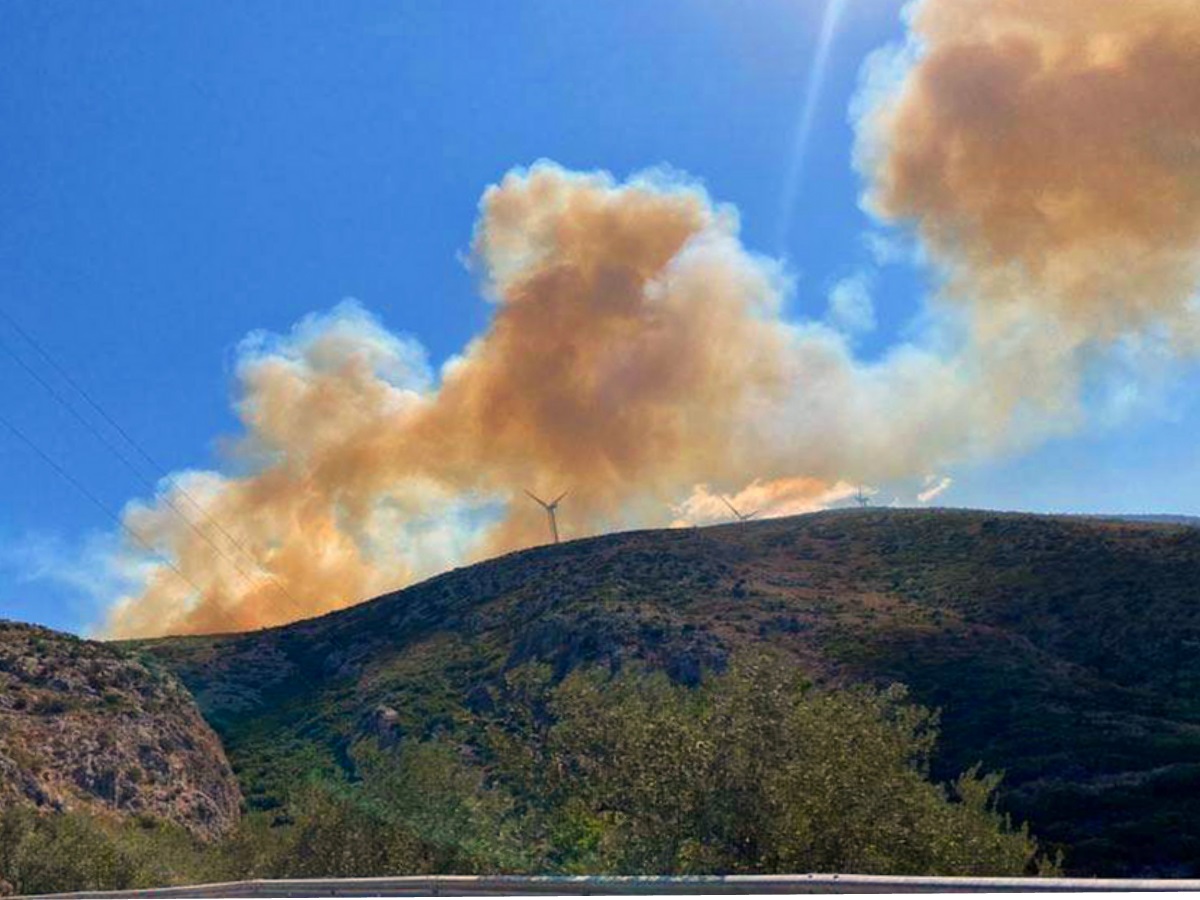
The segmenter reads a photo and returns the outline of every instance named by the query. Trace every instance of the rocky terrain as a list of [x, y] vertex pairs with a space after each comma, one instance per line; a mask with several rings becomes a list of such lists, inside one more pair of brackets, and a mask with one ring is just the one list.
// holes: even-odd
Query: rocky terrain
[[84, 810], [173, 821], [202, 837], [214, 837], [231, 828], [239, 816], [240, 794], [219, 739], [201, 717], [189, 692], [169, 673], [131, 658], [113, 646], [81, 639], [35, 626], [0, 621], [0, 804], [25, 803], [46, 810]]
[[442, 575], [427, 582], [324, 617], [257, 633], [138, 642], [131, 648], [179, 674], [223, 739], [251, 809], [275, 809], [300, 778], [356, 776], [356, 749], [366, 741], [388, 747], [404, 737], [459, 733], [494, 701], [505, 674], [528, 662], [545, 663], [557, 677], [583, 664], [649, 665], [688, 685], [725, 666], [732, 655], [765, 647], [790, 658], [819, 682], [906, 682], [918, 702], [942, 709], [942, 740], [933, 775], [946, 780], [976, 763], [1005, 772], [1002, 805], [1050, 846], [1064, 848], [1071, 874], [1200, 876], [1200, 529], [1176, 524], [958, 511], [868, 509], [708, 528], [626, 533], [533, 549]]

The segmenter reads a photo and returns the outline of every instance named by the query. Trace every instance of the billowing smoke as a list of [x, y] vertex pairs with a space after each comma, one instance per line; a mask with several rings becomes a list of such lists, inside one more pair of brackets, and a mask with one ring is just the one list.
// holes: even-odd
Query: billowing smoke
[[[522, 494], [525, 487], [547, 496], [570, 489], [560, 517], [566, 538], [634, 525], [669, 525], [683, 514], [697, 524], [729, 517], [716, 492], [772, 514], [816, 508], [851, 492], [846, 484], [908, 475], [961, 451], [969, 424], [943, 425], [971, 391], [953, 365], [910, 347], [875, 368], [857, 365], [842, 337], [822, 325], [791, 325], [781, 311], [788, 287], [777, 264], [749, 253], [739, 242], [737, 215], [678, 177], [659, 173], [618, 184], [605, 175], [572, 173], [543, 164], [511, 174], [483, 196], [474, 245], [475, 264], [495, 311], [488, 329], [435, 375], [417, 344], [392, 335], [355, 303], [305, 320], [287, 337], [253, 336], [240, 348], [238, 411], [246, 433], [228, 449], [244, 475], [193, 473], [178, 477], [156, 504], [129, 508], [127, 524], [179, 567], [151, 564], [145, 589], [113, 607], [107, 630], [120, 635], [233, 630], [277, 623], [347, 605], [459, 562], [547, 540], [544, 514]], [[191, 513], [198, 527], [187, 526], [172, 507]]]
[[742, 517], [756, 518], [766, 514], [772, 516], [798, 515], [827, 508], [834, 504], [856, 496], [858, 489], [844, 482], [832, 484], [814, 478], [794, 477], [764, 482], [755, 480], [734, 495], [715, 493], [706, 484], [698, 485], [687, 499], [675, 508], [676, 518], [671, 524], [676, 527], [731, 521], [733, 512]]
[[[238, 410], [245, 432], [228, 449], [237, 474], [191, 473], [177, 477], [151, 505], [131, 504], [126, 521], [179, 569], [144, 559], [145, 585], [113, 606], [106, 630], [121, 635], [239, 630], [275, 624], [347, 605], [458, 563], [547, 540], [545, 516], [521, 491], [551, 495], [570, 490], [559, 517], [565, 538], [625, 527], [725, 521], [727, 496], [743, 511], [775, 515], [818, 508], [852, 497], [860, 485], [923, 478], [929, 500], [949, 486], [946, 467], [1014, 449], [1079, 423], [1086, 369], [1114, 344], [1147, 341], [1176, 353], [1193, 341], [1200, 238], [1200, 35], [1194, 0], [927, 0], [912, 9], [910, 46], [874, 67], [859, 105], [859, 162], [876, 216], [911, 227], [945, 281], [922, 336], [867, 364], [815, 309], [806, 318], [784, 313], [790, 287], [781, 267], [741, 246], [736, 213], [677, 175], [658, 171], [620, 184], [604, 174], [574, 174], [548, 163], [511, 173], [484, 194], [475, 233], [473, 263], [494, 310], [489, 327], [436, 373], [415, 341], [394, 336], [355, 303], [308, 318], [285, 337], [253, 336], [240, 348]], [[170, 508], [194, 511], [193, 500], [209, 512], [191, 529]]]
[[1185, 345], [1196, 342], [1195, 297], [1200, 271], [1200, 7], [1195, 0], [923, 0], [909, 7], [910, 43], [903, 53], [875, 60], [860, 125], [860, 165], [868, 182], [868, 206], [886, 219], [910, 222], [947, 277], [946, 294], [969, 305], [983, 341], [1002, 340], [1032, 329], [1053, 329], [1053, 339], [1070, 348], [1089, 341], [1111, 342], [1143, 329], [1173, 329], [1172, 339]]

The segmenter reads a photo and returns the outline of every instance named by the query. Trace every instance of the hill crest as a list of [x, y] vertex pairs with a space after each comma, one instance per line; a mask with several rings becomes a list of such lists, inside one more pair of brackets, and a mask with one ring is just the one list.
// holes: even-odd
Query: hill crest
[[356, 745], [460, 729], [472, 710], [486, 709], [502, 674], [525, 662], [544, 662], [558, 675], [589, 662], [618, 668], [632, 661], [667, 670], [676, 680], [691, 684], [741, 651], [766, 646], [792, 659], [817, 681], [904, 681], [918, 701], [943, 709], [943, 749], [936, 766], [947, 777], [977, 762], [1007, 772], [1005, 804], [1045, 839], [1070, 846], [1072, 871], [1115, 873], [1175, 872], [1200, 855], [1200, 836], [1182, 830], [1160, 835], [1162, 815], [1196, 817], [1200, 783], [1200, 714], [1194, 689], [1200, 682], [1200, 614], [1194, 601], [1200, 566], [1200, 530], [1182, 525], [956, 510], [865, 509], [697, 529], [628, 532], [527, 550], [467, 567], [337, 613], [251, 634], [155, 640], [136, 645], [178, 673], [226, 741], [251, 804], [270, 806], [297, 771], [353, 772]]

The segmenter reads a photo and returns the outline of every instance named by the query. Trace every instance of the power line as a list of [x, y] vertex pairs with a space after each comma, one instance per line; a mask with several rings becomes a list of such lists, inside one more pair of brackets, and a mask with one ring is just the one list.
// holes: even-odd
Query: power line
[[[0, 348], [6, 352], [66, 410], [87, 429], [149, 490], [157, 492], [157, 488], [126, 455], [117, 447], [47, 381], [15, 352], [9, 344], [0, 339]], [[234, 561], [228, 558], [212, 540], [174, 504], [168, 495], [164, 494], [162, 498], [165, 504], [196, 534], [210, 545], [213, 549], [236, 569], [248, 583], [252, 583], [251, 577]]]
[[0, 423], [32, 450], [49, 466], [144, 548], [172, 570], [198, 594], [202, 595], [203, 591], [166, 556], [158, 551], [129, 526], [87, 487], [56, 461], [13, 423], [0, 413]]
[[[157, 486], [143, 474], [139, 467], [54, 387], [33, 368], [6, 342], [0, 339], [0, 347], [31, 377], [92, 434], [144, 485], [151, 491], [157, 493]], [[42, 346], [35, 338], [24, 329], [4, 310], [0, 308], [0, 317], [29, 344], [54, 371], [83, 398], [102, 419], [106, 422], [157, 471], [165, 471], [151, 455], [94, 400]], [[293, 606], [293, 611], [304, 612], [304, 605], [271, 573], [262, 568], [252, 554], [241, 544], [197, 501], [169, 473], [164, 480], [191, 504], [200, 514], [229, 540]], [[251, 587], [256, 581], [238, 562], [231, 558], [179, 508], [167, 493], [162, 493], [161, 498], [167, 507], [236, 571]]]
[[[36, 351], [46, 364], [67, 383], [129, 446], [133, 448], [155, 473], [168, 472], [167, 467], [163, 466], [92, 397], [47, 350], [8, 313], [0, 307], [0, 317]], [[253, 561], [253, 556], [197, 501], [168, 473], [164, 479], [174, 488], [234, 546]], [[26, 370], [30, 370], [6, 345], [6, 349]], [[36, 379], [54, 393], [41, 379], [34, 375]]]
[[140, 446], [90, 395], [42, 346], [33, 336], [29, 333], [10, 315], [0, 307], [0, 317], [36, 351], [39, 355], [51, 368], [60, 377], [87, 402], [90, 407], [131, 446], [157, 471], [162, 471], [162, 467], [157, 464]]

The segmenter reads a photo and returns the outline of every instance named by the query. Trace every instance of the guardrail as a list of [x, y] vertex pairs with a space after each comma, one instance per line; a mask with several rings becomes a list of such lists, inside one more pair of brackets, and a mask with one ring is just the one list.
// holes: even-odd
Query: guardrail
[[370, 878], [258, 880], [127, 891], [40, 895], [45, 898], [251, 898], [256, 897], [309, 898], [313, 897], [580, 895], [858, 893], [1075, 892], [1112, 891], [1200, 891], [1200, 880], [946, 877], [913, 877], [824, 874], [805, 875], [664, 877], [618, 876], [421, 876]]

